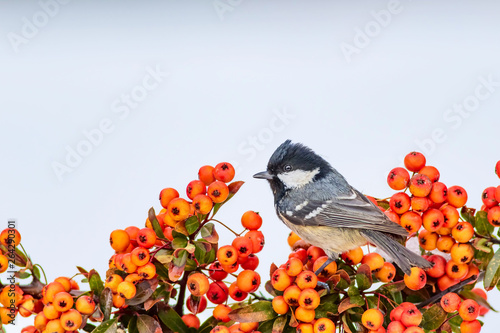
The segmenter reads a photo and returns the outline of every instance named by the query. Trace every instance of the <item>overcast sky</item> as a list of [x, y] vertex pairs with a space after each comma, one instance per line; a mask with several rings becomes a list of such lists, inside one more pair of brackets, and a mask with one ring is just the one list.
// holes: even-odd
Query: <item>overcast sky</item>
[[[266, 279], [270, 262], [284, 263], [289, 252], [286, 243], [287, 229], [274, 215], [272, 194], [266, 183], [250, 177], [265, 168], [272, 151], [287, 138], [305, 143], [326, 158], [357, 188], [367, 194], [385, 198], [393, 193], [385, 182], [388, 171], [401, 164], [405, 154], [415, 149], [425, 153], [429, 164], [438, 167], [444, 184], [464, 186], [469, 193], [469, 205], [479, 208], [482, 189], [500, 184], [492, 169], [500, 156], [498, 145], [500, 97], [500, 4], [494, 1], [359, 1], [271, 1], [253, 0], [167, 1], [70, 1], [64, 0], [0, 1], [0, 153], [0, 224], [16, 218], [26, 250], [45, 268], [49, 279], [75, 274], [77, 265], [105, 274], [108, 259], [113, 252], [108, 243], [110, 231], [132, 225], [143, 226], [149, 207], [160, 209], [158, 194], [163, 187], [175, 187], [182, 193], [201, 165], [230, 161], [238, 167], [237, 179], [247, 181], [239, 194], [219, 213], [222, 220], [238, 229], [240, 216], [245, 210], [254, 209], [262, 214], [267, 244], [262, 253], [260, 271]], [[500, 315], [489, 313], [483, 332], [497, 332]], [[495, 308], [500, 308], [500, 293], [493, 290], [489, 295]], [[230, 235], [218, 227], [224, 243], [232, 241]]]

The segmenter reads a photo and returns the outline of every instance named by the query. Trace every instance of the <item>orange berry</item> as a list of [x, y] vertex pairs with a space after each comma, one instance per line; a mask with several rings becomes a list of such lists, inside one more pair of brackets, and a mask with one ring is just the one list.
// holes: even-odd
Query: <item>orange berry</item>
[[43, 312], [41, 312], [35, 315], [34, 324], [35, 328], [41, 332], [45, 330], [46, 326], [49, 321], [50, 320], [46, 318]]
[[184, 199], [182, 198], [175, 198], [170, 201], [167, 207], [167, 210], [170, 217], [175, 221], [182, 221], [188, 218], [189, 216], [190, 210], [190, 206], [188, 202]]
[[122, 308], [125, 304], [126, 299], [119, 294], [113, 294], [112, 299], [114, 308]]
[[226, 183], [230, 182], [234, 177], [235, 175], [235, 170], [233, 166], [229, 163], [225, 162], [223, 162], [216, 165], [213, 171], [213, 175], [216, 180]]
[[494, 187], [487, 187], [483, 192], [481, 197], [482, 199], [483, 204], [488, 208], [490, 208], [498, 205], [498, 202], [495, 197], [496, 188]]
[[447, 275], [446, 274], [438, 278], [438, 282], [437, 282], [439, 290], [441, 291], [445, 290], [450, 287], [460, 282], [460, 280], [456, 279], [452, 279]]
[[261, 282], [260, 275], [256, 272], [252, 270], [245, 270], [239, 273], [236, 281], [239, 289], [243, 291], [248, 293], [255, 292], [258, 288], [259, 287]]
[[212, 282], [209, 287], [209, 289], [206, 295], [209, 301], [215, 304], [219, 304], [224, 303], [227, 299], [229, 293], [228, 288], [224, 282], [220, 281], [215, 281], [217, 282]]
[[188, 278], [187, 283], [188, 288], [192, 295], [196, 296], [200, 296], [204, 295], [208, 292], [209, 286], [210, 284], [208, 279], [204, 274], [200, 273], [197, 272], [197, 273], [190, 274]]
[[383, 213], [390, 219], [390, 220], [398, 224], [400, 224], [400, 218], [398, 214], [391, 210], [388, 210]]
[[[58, 282], [51, 282], [42, 289], [42, 293], [44, 297], [45, 303], [49, 303], [53, 302], [54, 298], [54, 297], [57, 293], [65, 291], [63, 285]], [[2, 295], [5, 289], [6, 291], [5, 287], [3, 291], [2, 289]], [[4, 306], [8, 306], [6, 305], [4, 304]]]
[[292, 247], [293, 249], [294, 244], [301, 239], [295, 232], [291, 231], [289, 234], [288, 239], [287, 237], [287, 242], [291, 249]]
[[400, 167], [396, 167], [390, 171], [387, 180], [388, 185], [394, 190], [402, 190], [406, 188], [408, 184], [410, 179], [410, 175], [406, 169]]
[[224, 326], [218, 325], [220, 326], [216, 326], [209, 332], [212, 333], [230, 333], [229, 329], [225, 326]]
[[112, 231], [110, 235], [110, 244], [113, 249], [117, 252], [122, 252], [126, 250], [130, 243], [130, 239], [129, 235], [126, 231], [119, 229]]
[[[406, 327], [399, 321], [392, 321], [388, 324], [386, 332], [389, 333], [402, 333], [405, 331]], [[395, 308], [397, 309], [401, 309], [402, 312], [402, 309], [400, 308]]]
[[391, 263], [389, 262], [385, 262], [383, 266], [375, 273], [376, 278], [382, 282], [387, 283], [385, 282], [389, 282], [393, 280], [396, 274], [396, 270], [395, 266]]
[[148, 263], [150, 259], [150, 256], [149, 251], [144, 248], [140, 247], [136, 247], [131, 253], [131, 257], [132, 263], [133, 263], [137, 266], [142, 266]]
[[234, 300], [238, 302], [243, 301], [248, 295], [248, 293], [241, 290], [238, 286], [237, 282], [235, 281], [230, 285], [228, 290], [229, 294], [230, 297]]
[[193, 180], [188, 184], [186, 189], [186, 193], [189, 199], [193, 200], [197, 195], [206, 193], [206, 186], [202, 181], [198, 180]]
[[421, 227], [422, 225], [422, 219], [420, 215], [419, 214], [412, 211], [408, 211], [403, 214], [400, 218], [400, 223], [402, 227], [406, 229], [409, 233], [410, 234], [416, 233]]
[[213, 317], [220, 322], [220, 321], [224, 322], [228, 322], [231, 320], [228, 315], [232, 310], [229, 306], [221, 304], [219, 304], [214, 308], [213, 313]]
[[424, 229], [419, 232], [418, 238], [420, 246], [425, 250], [430, 251], [436, 249], [439, 236], [438, 234]]
[[302, 290], [296, 285], [292, 285], [285, 289], [285, 290], [283, 294], [283, 297], [286, 303], [291, 306], [298, 306], [298, 300]]
[[456, 243], [453, 237], [446, 235], [445, 236], [441, 236], [437, 241], [437, 249], [442, 252], [445, 253], [450, 253], [453, 246]]
[[438, 204], [445, 202], [447, 198], [447, 192], [448, 190], [446, 185], [440, 182], [434, 182], [430, 192], [429, 196], [428, 196], [431, 201]]
[[50, 320], [47, 324], [45, 330], [46, 332], [55, 333], [64, 333], [66, 329], [63, 327], [61, 321], [58, 319], [53, 319], [55, 320]]
[[24, 295], [22, 301], [19, 306], [18, 311], [19, 309], [19, 314], [23, 317], [29, 317], [34, 312], [35, 308], [36, 301], [33, 297], [32, 295]]
[[362, 260], [364, 255], [361, 246], [356, 248], [348, 251], [341, 254], [341, 257], [347, 265], [355, 265], [359, 264]]
[[481, 323], [477, 320], [474, 320], [470, 321], [462, 321], [462, 323], [460, 325], [460, 332], [463, 333], [479, 333], [481, 330]]
[[431, 181], [433, 183], [437, 182], [439, 180], [440, 176], [440, 174], [436, 167], [426, 165], [421, 169], [417, 172], [420, 174], [426, 175]]
[[499, 227], [500, 225], [500, 206], [496, 206], [491, 208], [490, 208], [487, 215], [488, 222], [493, 226], [495, 227]]
[[227, 276], [229, 274], [222, 269], [222, 265], [218, 262], [213, 262], [209, 267], [209, 274], [211, 279], [218, 281], [225, 279]]
[[129, 274], [125, 277], [124, 281], [130, 282], [136, 285], [145, 279], [137, 273], [131, 273], [133, 274]]
[[431, 201], [426, 197], [418, 197], [412, 196], [411, 199], [411, 205], [412, 211], [422, 213], [420, 212], [425, 212], [429, 207], [431, 203]]
[[207, 186], [209, 186], [215, 179], [213, 173], [214, 167], [207, 165], [200, 167], [198, 174], [198, 178]]
[[459, 307], [458, 312], [461, 318], [466, 321], [471, 321], [476, 319], [479, 315], [479, 304], [475, 301], [471, 299], [466, 299], [461, 303]]
[[370, 309], [369, 309], [364, 312], [361, 319], [363, 326], [370, 330], [378, 330], [382, 325], [384, 320], [384, 316], [380, 310], [374, 308]]
[[67, 292], [71, 291], [71, 281], [69, 278], [65, 277], [59, 277], [55, 279], [54, 278], [54, 282], [58, 282], [63, 286], [65, 291]]
[[94, 313], [96, 305], [93, 299], [89, 296], [83, 295], [85, 296], [80, 296], [77, 300], [75, 304], [75, 307], [77, 311], [84, 315], [90, 315]]
[[314, 333], [334, 333], [335, 331], [335, 325], [333, 321], [327, 318], [320, 318], [314, 322]]
[[105, 282], [105, 287], [110, 288], [113, 293], [115, 293], [117, 292], [117, 288], [120, 283], [123, 282], [123, 278], [119, 275], [115, 274], [109, 275]]
[[273, 298], [272, 302], [273, 310], [277, 313], [281, 315], [283, 315], [287, 313], [289, 309], [289, 306], [284, 299], [283, 296], [277, 296]]
[[409, 307], [405, 307], [401, 315], [401, 323], [407, 327], [420, 325], [420, 324], [422, 320], [422, 313], [415, 307], [407, 306]]
[[251, 230], [255, 230], [259, 229], [262, 225], [262, 218], [259, 214], [259, 213], [252, 211], [247, 211], [242, 215], [241, 220], [242, 226], [247, 229]]
[[466, 243], [473, 237], [474, 233], [474, 229], [472, 225], [468, 222], [460, 222], [455, 225], [452, 230], [452, 236], [457, 242], [462, 243]]
[[466, 264], [456, 263], [455, 262], [451, 260], [447, 262], [446, 267], [446, 273], [450, 278], [455, 279], [460, 279], [464, 278], [467, 274], [470, 267]]
[[324, 250], [319, 247], [315, 246], [310, 246], [307, 250], [307, 258], [309, 262], [313, 263], [320, 257], [326, 256], [326, 254]]
[[265, 242], [264, 236], [262, 232], [258, 230], [249, 230], [244, 236], [248, 238], [252, 241], [252, 253], [254, 253], [254, 254], [259, 252], [263, 249]]
[[361, 262], [363, 264], [367, 264], [372, 272], [375, 272], [383, 267], [384, 263], [384, 259], [383, 258], [380, 254], [376, 253], [371, 253], [364, 255], [364, 256]]
[[1, 254], [0, 255], [0, 273], [1, 273], [5, 272], [8, 268], [8, 259], [5, 255]]
[[132, 261], [132, 255], [129, 253], [127, 253], [123, 255], [120, 267], [119, 268], [123, 271], [130, 274], [130, 273], [134, 273], [137, 269], [137, 265], [135, 265]]
[[412, 172], [417, 172], [425, 166], [426, 162], [425, 156], [421, 153], [417, 152], [412, 152], [408, 154], [407, 154], [404, 159], [404, 164], [407, 169]]
[[137, 273], [140, 278], [147, 280], [151, 279], [156, 276], [156, 268], [154, 264], [150, 262], [149, 262], [144, 265], [137, 268]]
[[468, 284], [472, 284], [476, 282], [479, 276], [479, 272], [480, 274], [478, 267], [473, 263], [471, 262], [467, 265], [469, 266], [467, 275], [461, 280], [465, 280], [469, 278], [474, 275], [476, 276], [476, 278]]
[[296, 276], [303, 271], [303, 264], [301, 260], [297, 258], [290, 258], [285, 264], [285, 269], [286, 273], [290, 276]]
[[206, 309], [207, 305], [207, 300], [205, 296], [197, 297], [191, 295], [187, 298], [186, 302], [186, 306], [189, 311], [195, 314], [203, 312]]
[[130, 242], [134, 244], [134, 245], [138, 244], [136, 242], [137, 234], [140, 229], [138, 227], [134, 226], [130, 226], [124, 229], [129, 235]]
[[313, 324], [309, 323], [300, 323], [296, 328], [296, 333], [314, 333], [314, 329]]
[[303, 248], [296, 248], [294, 251], [289, 254], [288, 258], [293, 258], [291, 257], [297, 258], [302, 261], [303, 264], [306, 264], [308, 260], [307, 250]]
[[315, 317], [315, 310], [311, 309], [306, 309], [300, 306], [298, 307], [297, 307], [295, 311], [295, 315], [296, 319], [302, 322], [309, 323], [313, 321]]
[[233, 240], [232, 245], [237, 251], [237, 253], [238, 257], [243, 258], [241, 257], [245, 258], [249, 256], [252, 252], [253, 248], [253, 244], [251, 240], [247, 237], [243, 236], [239, 236], [241, 237], [237, 237]]
[[271, 283], [274, 289], [278, 290], [279, 291], [283, 291], [290, 286], [293, 280], [292, 279], [287, 273], [285, 269], [283, 268], [277, 268], [273, 273], [271, 277]]
[[463, 188], [459, 186], [453, 186], [449, 188], [448, 189], [447, 196], [447, 200], [449, 204], [457, 208], [459, 208], [465, 205], [467, 201], [467, 193], [464, 188]]
[[213, 202], [212, 201], [209, 197], [204, 194], [199, 194], [194, 197], [193, 201], [193, 205], [197, 213], [204, 215], [208, 214], [211, 210], [213, 206]]
[[68, 293], [66, 292], [60, 292], [54, 296], [54, 299], [53, 304], [56, 310], [60, 312], [65, 312], [70, 309], [71, 309], [74, 303], [73, 297]]
[[450, 250], [451, 258], [452, 260], [457, 263], [468, 263], [473, 259], [474, 253], [474, 249], [471, 244], [465, 243], [457, 243], [452, 246], [451, 252]]
[[67, 331], [74, 331], [79, 329], [82, 323], [82, 316], [77, 310], [71, 309], [61, 315], [60, 321], [63, 328]]
[[187, 327], [191, 327], [197, 329], [200, 327], [200, 320], [196, 315], [192, 314], [186, 314], [181, 317], [181, 318], [184, 323]]
[[134, 297], [136, 293], [136, 288], [134, 284], [130, 282], [124, 281], [118, 285], [117, 290], [117, 294], [126, 299], [130, 299]]
[[244, 332], [250, 332], [257, 333], [252, 331], [254, 331], [258, 328], [259, 324], [258, 322], [247, 322], [243, 323], [240, 323], [240, 330]]
[[13, 246], [16, 247], [20, 244], [21, 240], [21, 235], [17, 229], [12, 228], [8, 228], [3, 230], [0, 234], [0, 243], [6, 247], [9, 248], [9, 246]]
[[440, 211], [443, 213], [444, 219], [443, 227], [448, 228], [453, 228], [458, 222], [459, 218], [459, 214], [457, 210], [454, 206], [449, 205], [445, 205], [440, 208]]
[[455, 293], [451, 292], [446, 294], [442, 297], [440, 302], [441, 306], [446, 312], [451, 313], [457, 311], [460, 305], [461, 301], [461, 299], [459, 295]]
[[221, 247], [220, 247], [217, 252], [217, 260], [223, 265], [231, 265], [237, 262], [238, 256], [238, 252], [236, 248], [230, 245], [226, 245]]
[[159, 199], [161, 204], [163, 208], [167, 208], [170, 201], [174, 199], [179, 197], [179, 195], [178, 191], [172, 188], [165, 188], [160, 192]]
[[413, 176], [410, 181], [409, 187], [410, 193], [417, 197], [426, 197], [431, 192], [432, 186], [432, 182], [427, 175], [422, 174], [418, 173]]
[[53, 303], [49, 303], [44, 306], [43, 311], [44, 314], [47, 319], [50, 320], [56, 319], [60, 317], [61, 312], [57, 311]]
[[402, 214], [408, 211], [411, 206], [411, 200], [409, 196], [406, 193], [402, 192], [398, 192], [391, 196], [389, 203], [391, 210], [398, 214]]
[[[320, 272], [319, 277], [325, 280], [329, 277], [333, 275], [337, 270], [337, 265], [335, 261], [333, 261], [329, 264]], [[327, 256], [323, 256], [318, 258], [314, 261], [313, 267], [313, 271], [315, 272], [329, 259]]]
[[315, 289], [318, 280], [316, 275], [311, 271], [303, 271], [296, 277], [295, 282], [298, 287], [303, 290], [309, 288]]
[[405, 284], [409, 289], [414, 290], [418, 290], [422, 289], [425, 285], [427, 281], [427, 276], [425, 272], [422, 268], [416, 267], [412, 267], [411, 270], [411, 274], [409, 275], [405, 274], [404, 276], [404, 280]]
[[314, 309], [318, 307], [320, 303], [320, 297], [317, 291], [313, 289], [309, 288], [301, 291], [298, 298], [298, 305], [306, 309]]
[[137, 241], [138, 245], [144, 248], [148, 249], [154, 246], [156, 242], [157, 238], [156, 234], [152, 229], [148, 228], [143, 228], [142, 230], [141, 228], [137, 234]]
[[500, 185], [496, 187], [495, 192], [495, 196], [496, 202], [497, 200], [500, 204]]
[[442, 227], [444, 223], [444, 216], [442, 212], [440, 210], [436, 209], [429, 209], [423, 213], [422, 218], [422, 224], [425, 229], [431, 232], [435, 232], [436, 231]]
[[207, 194], [214, 203], [220, 203], [224, 202], [227, 198], [229, 194], [229, 189], [227, 185], [223, 182], [219, 181], [215, 181], [209, 185], [208, 189]]
[[21, 331], [21, 333], [37, 333], [37, 328], [36, 330], [35, 326], [32, 325], [24, 327]]

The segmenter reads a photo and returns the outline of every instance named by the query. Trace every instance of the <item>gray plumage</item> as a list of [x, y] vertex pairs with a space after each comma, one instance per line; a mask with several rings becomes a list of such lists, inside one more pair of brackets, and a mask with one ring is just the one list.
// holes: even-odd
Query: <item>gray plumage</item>
[[390, 220], [381, 210], [362, 194], [348, 184], [344, 177], [333, 168], [330, 164], [307, 147], [299, 143], [292, 144], [289, 139], [276, 149], [269, 161], [266, 172], [257, 173], [254, 177], [268, 180], [274, 195], [276, 211], [281, 220], [307, 242], [323, 248], [331, 259], [337, 258], [338, 254], [355, 248], [369, 242], [374, 244], [388, 254], [405, 273], [410, 274], [412, 265], [428, 269], [432, 264], [419, 255], [410, 251], [398, 242], [406, 239], [408, 233], [404, 228]]

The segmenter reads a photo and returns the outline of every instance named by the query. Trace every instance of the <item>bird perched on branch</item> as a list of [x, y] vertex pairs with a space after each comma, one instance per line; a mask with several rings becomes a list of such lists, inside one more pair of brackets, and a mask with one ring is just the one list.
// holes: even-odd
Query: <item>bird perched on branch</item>
[[266, 171], [255, 174], [254, 178], [268, 180], [274, 195], [274, 202], [277, 215], [285, 224], [304, 240], [323, 249], [329, 258], [318, 271], [320, 272], [332, 261], [338, 258], [339, 254], [366, 244], [372, 243], [389, 255], [405, 274], [410, 274], [412, 265], [428, 269], [433, 265], [421, 256], [409, 250], [398, 241], [405, 241], [408, 233], [404, 228], [390, 220], [376, 205], [349, 184], [342, 175], [325, 160], [309, 148], [299, 143], [292, 143], [288, 139], [277, 148], [269, 160]]

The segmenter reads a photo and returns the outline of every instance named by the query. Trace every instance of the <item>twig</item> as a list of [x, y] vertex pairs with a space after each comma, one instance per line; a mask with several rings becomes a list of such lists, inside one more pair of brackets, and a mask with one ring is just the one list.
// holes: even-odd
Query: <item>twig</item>
[[183, 315], [184, 297], [185, 297], [187, 282], [188, 276], [187, 272], [184, 272], [184, 275], [180, 283], [179, 293], [178, 298], [177, 304], [176, 304], [174, 309], [180, 317], [181, 316]]
[[427, 305], [432, 304], [436, 302], [442, 298], [446, 294], [451, 292], [455, 292], [462, 288], [469, 283], [476, 280], [477, 279], [477, 275], [472, 275], [472, 276], [461, 282], [455, 285], [448, 288], [443, 291], [420, 303], [416, 307], [420, 309]]

